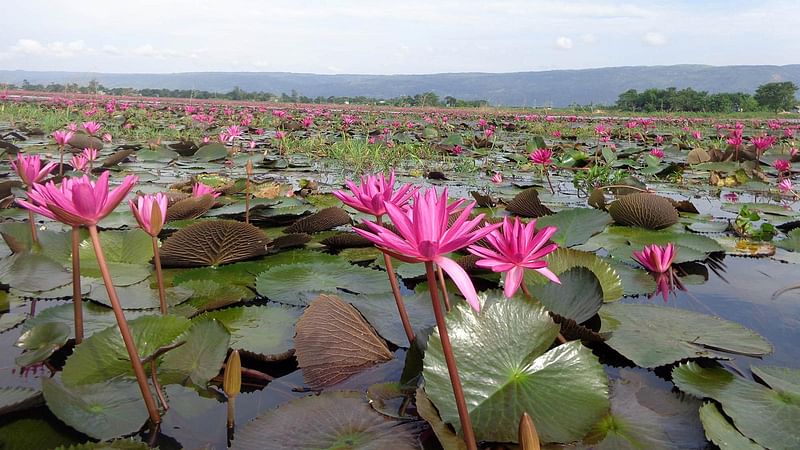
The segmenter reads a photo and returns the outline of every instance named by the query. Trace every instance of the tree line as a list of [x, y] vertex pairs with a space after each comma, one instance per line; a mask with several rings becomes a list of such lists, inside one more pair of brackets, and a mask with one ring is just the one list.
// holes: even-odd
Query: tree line
[[725, 92], [710, 94], [706, 91], [697, 91], [691, 88], [687, 88], [679, 90], [674, 87], [664, 89], [652, 88], [641, 92], [631, 89], [620, 94], [616, 104], [617, 108], [624, 111], [639, 112], [716, 112], [724, 113], [733, 112], [768, 111], [789, 111], [795, 108], [797, 104], [795, 96], [798, 87], [792, 82], [774, 82], [764, 84], [758, 87], [753, 95], [741, 92], [731, 93]]
[[32, 84], [25, 79], [19, 87], [13, 84], [5, 85], [6, 89], [19, 89], [38, 92], [98, 94], [168, 98], [183, 98], [237, 100], [292, 103], [341, 104], [376, 105], [386, 105], [402, 107], [479, 107], [488, 106], [488, 100], [468, 100], [447, 96], [440, 98], [435, 92], [426, 92], [421, 94], [400, 96], [388, 99], [364, 96], [321, 96], [311, 97], [299, 94], [295, 89], [288, 93], [275, 94], [261, 91], [250, 92], [244, 90], [237, 86], [227, 92], [215, 92], [203, 90], [186, 89], [124, 88], [109, 88], [92, 79], [86, 86], [75, 83], [62, 84], [58, 83], [40, 84]]

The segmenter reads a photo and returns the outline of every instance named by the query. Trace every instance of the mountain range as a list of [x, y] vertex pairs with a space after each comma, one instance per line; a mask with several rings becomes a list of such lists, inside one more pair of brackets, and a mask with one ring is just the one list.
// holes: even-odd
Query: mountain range
[[620, 93], [630, 89], [665, 88], [669, 87], [686, 88], [711, 92], [754, 92], [758, 86], [770, 82], [791, 81], [800, 86], [800, 64], [782, 66], [766, 65], [711, 66], [705, 65], [636, 66], [506, 73], [451, 73], [408, 75], [371, 75], [341, 74], [331, 75], [279, 72], [192, 72], [159, 74], [0, 70], [0, 83], [12, 83], [20, 86], [25, 79], [31, 84], [68, 83], [86, 84], [93, 79], [107, 87], [186, 89], [226, 92], [238, 87], [245, 91], [259, 91], [277, 94], [294, 91], [307, 97], [327, 96], [363, 96], [379, 98], [389, 98], [428, 92], [469, 100], [484, 99], [497, 106], [550, 106], [561, 107], [573, 104], [610, 104], [616, 101]]

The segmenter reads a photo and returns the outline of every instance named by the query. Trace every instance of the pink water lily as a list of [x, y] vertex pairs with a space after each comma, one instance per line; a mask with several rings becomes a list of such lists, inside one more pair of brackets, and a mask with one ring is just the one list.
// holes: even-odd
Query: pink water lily
[[476, 229], [485, 216], [481, 214], [470, 220], [470, 213], [475, 205], [474, 201], [461, 210], [456, 219], [449, 225], [448, 220], [464, 202], [460, 201], [449, 204], [446, 187], [438, 198], [435, 188], [430, 188], [424, 193], [414, 191], [412, 206], [407, 211], [390, 202], [384, 204], [387, 212], [397, 230], [397, 234], [375, 223], [364, 221], [369, 230], [353, 229], [357, 233], [376, 244], [380, 248], [395, 257], [407, 262], [434, 262], [448, 274], [474, 310], [479, 311], [480, 306], [475, 289], [465, 270], [454, 261], [444, 255], [463, 248], [483, 238], [502, 224], [495, 224]]
[[379, 217], [386, 214], [386, 204], [390, 203], [400, 208], [405, 208], [411, 197], [418, 189], [409, 184], [404, 184], [395, 190], [395, 174], [392, 170], [387, 181], [384, 174], [362, 176], [360, 184], [356, 185], [353, 181], [347, 180], [346, 184], [349, 188], [352, 195], [340, 190], [333, 192], [333, 195], [347, 205], [361, 212]]
[[215, 198], [219, 197], [221, 194], [215, 191], [213, 188], [202, 183], [194, 183], [192, 190], [192, 197], [200, 197], [204, 195], [211, 195]]
[[76, 171], [85, 171], [88, 167], [89, 160], [83, 155], [76, 155], [71, 158], [70, 163]]
[[67, 131], [60, 130], [53, 132], [53, 137], [56, 142], [59, 146], [63, 146], [67, 145], [74, 135], [74, 131]]
[[66, 178], [58, 185], [51, 181], [44, 185], [40, 184], [35, 185], [29, 195], [29, 201], [17, 200], [20, 205], [46, 217], [74, 226], [91, 226], [95, 225], [113, 211], [116, 206], [120, 203], [138, 181], [138, 177], [134, 175], [127, 175], [122, 183], [109, 193], [108, 186], [110, 172], [103, 172], [95, 183], [86, 175], [79, 178]]
[[544, 165], [542, 166], [552, 164], [552, 150], [545, 148], [541, 148], [533, 151], [529, 156], [530, 160], [535, 164]]
[[94, 121], [90, 121], [88, 122], [84, 122], [82, 125], [85, 131], [90, 135], [94, 135], [99, 131], [102, 126], [103, 125], [99, 123]]
[[25, 155], [19, 152], [16, 161], [11, 161], [11, 166], [26, 186], [31, 187], [36, 183], [38, 183], [48, 176], [57, 165], [55, 162], [49, 162], [42, 167], [42, 162], [39, 155]]
[[525, 224], [518, 218], [514, 218], [513, 222], [506, 216], [502, 224], [502, 230], [496, 230], [487, 235], [486, 239], [494, 249], [476, 245], [472, 245], [467, 248], [469, 252], [481, 258], [476, 263], [479, 267], [488, 268], [495, 272], [505, 272], [504, 295], [509, 298], [513, 297], [522, 284], [525, 269], [532, 269], [554, 282], [560, 284], [559, 277], [547, 268], [548, 263], [542, 259], [557, 249], [557, 244], [547, 242], [558, 229], [550, 225], [536, 232], [536, 219]]
[[142, 195], [134, 199], [129, 200], [129, 205], [134, 216], [140, 227], [151, 236], [157, 236], [160, 232], [165, 222], [167, 209], [168, 199], [163, 193], [158, 193], [154, 195]]
[[670, 270], [673, 261], [676, 255], [674, 244], [670, 243], [663, 247], [656, 244], [645, 246], [642, 251], [633, 251], [633, 258], [641, 264], [647, 270], [654, 273], [664, 273]]

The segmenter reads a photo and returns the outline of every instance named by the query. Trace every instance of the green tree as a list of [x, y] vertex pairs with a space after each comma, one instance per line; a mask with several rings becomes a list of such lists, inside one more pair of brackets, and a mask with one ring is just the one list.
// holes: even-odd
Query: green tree
[[793, 82], [774, 82], [760, 85], [756, 91], [754, 97], [760, 106], [766, 109], [775, 110], [787, 110], [793, 108], [796, 102], [795, 95], [798, 88]]

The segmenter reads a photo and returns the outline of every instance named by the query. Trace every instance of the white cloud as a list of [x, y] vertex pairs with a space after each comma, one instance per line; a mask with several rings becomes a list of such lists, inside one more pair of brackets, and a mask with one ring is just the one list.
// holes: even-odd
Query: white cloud
[[584, 34], [580, 36], [580, 42], [581, 42], [585, 44], [593, 44], [597, 42], [598, 41], [598, 37], [596, 35], [592, 34], [588, 33], [590, 34]]
[[35, 39], [19, 39], [15, 45], [11, 47], [11, 52], [14, 53], [26, 55], [47, 56], [51, 57], [66, 58], [74, 56], [80, 53], [88, 51], [84, 41], [78, 40], [69, 42], [55, 41], [44, 44]]
[[110, 45], [109, 46], [108, 44], [103, 46], [101, 50], [105, 53], [111, 55], [122, 55], [123, 52], [118, 48], [116, 46]]
[[563, 50], [567, 50], [572, 49], [574, 45], [572, 39], [568, 37], [564, 36], [561, 36], [557, 38], [555, 43], [556, 47]]
[[46, 52], [46, 48], [39, 41], [31, 39], [18, 39], [17, 44], [10, 48], [12, 52], [17, 53], [33, 55], [40, 55]]
[[648, 45], [655, 46], [661, 46], [666, 45], [668, 41], [667, 37], [663, 34], [658, 32], [646, 32], [642, 38], [643, 42]]
[[174, 50], [168, 49], [159, 49], [155, 47], [151, 44], [146, 44], [133, 48], [131, 51], [132, 54], [139, 56], [156, 58], [157, 59], [165, 59], [169, 57], [175, 57], [180, 55], [180, 53]]

